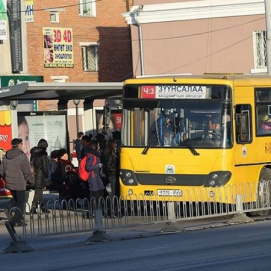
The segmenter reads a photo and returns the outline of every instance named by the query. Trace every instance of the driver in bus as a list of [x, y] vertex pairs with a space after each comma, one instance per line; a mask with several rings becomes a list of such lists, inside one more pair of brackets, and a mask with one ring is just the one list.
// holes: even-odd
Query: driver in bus
[[208, 125], [209, 128], [208, 135], [209, 138], [217, 138], [215, 137], [222, 134], [220, 132], [221, 126], [219, 122], [216, 118], [211, 118], [213, 119], [209, 120]]

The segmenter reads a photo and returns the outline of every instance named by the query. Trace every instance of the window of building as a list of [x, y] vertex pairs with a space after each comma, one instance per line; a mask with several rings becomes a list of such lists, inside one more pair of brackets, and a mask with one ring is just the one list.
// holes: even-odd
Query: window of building
[[82, 54], [83, 70], [86, 71], [93, 72], [97, 72], [98, 70], [98, 45], [97, 43], [89, 44], [82, 44], [81, 42]]
[[83, 16], [96, 16], [96, 1], [84, 0], [79, 0], [80, 4], [79, 2], [79, 14]]
[[261, 69], [266, 68], [267, 64], [267, 57], [266, 38], [266, 31], [254, 31], [253, 34], [254, 60], [254, 68], [257, 69]]
[[53, 23], [58, 23], [59, 21], [59, 12], [57, 11], [50, 11], [50, 22]]

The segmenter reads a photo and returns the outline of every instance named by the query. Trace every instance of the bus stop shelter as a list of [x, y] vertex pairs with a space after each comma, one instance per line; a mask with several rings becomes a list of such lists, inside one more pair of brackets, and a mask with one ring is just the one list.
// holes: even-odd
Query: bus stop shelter
[[80, 99], [84, 99], [84, 110], [90, 109], [92, 108], [92, 104], [95, 99], [104, 99], [117, 97], [121, 97], [123, 82], [88, 83], [58, 83], [54, 82], [50, 83], [44, 82], [36, 83], [29, 82], [21, 84], [7, 87], [0, 88], [0, 101], [8, 100], [6, 101], [17, 100], [58, 100], [58, 104], [59, 110], [65, 109], [65, 106], [69, 100]]
[[[97, 83], [83, 82], [64, 83], [56, 82], [29, 82], [0, 88], [0, 104], [8, 106], [10, 101], [17, 101], [54, 100], [58, 101], [58, 111], [69, 109], [67, 105], [69, 100], [84, 100], [84, 116], [89, 122], [84, 122], [85, 131], [90, 131], [94, 129], [95, 125], [95, 121], [93, 105], [94, 100], [101, 99], [108, 99], [119, 100], [121, 96], [123, 84], [122, 82], [101, 82]], [[11, 119], [17, 119], [17, 110], [11, 110]], [[12, 125], [12, 134], [17, 135], [17, 129], [16, 125]]]

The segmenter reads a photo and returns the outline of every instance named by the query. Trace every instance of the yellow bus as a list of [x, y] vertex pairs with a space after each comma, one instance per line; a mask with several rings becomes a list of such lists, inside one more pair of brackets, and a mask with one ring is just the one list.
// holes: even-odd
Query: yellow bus
[[263, 188], [263, 183], [271, 180], [271, 76], [256, 76], [237, 74], [205, 74], [200, 76], [157, 77], [129, 79], [124, 82], [122, 128], [122, 142], [120, 158], [120, 193], [122, 197], [163, 200], [167, 196], [172, 200], [199, 201], [215, 201], [225, 203], [235, 203], [237, 194], [242, 194], [244, 202], [258, 201], [258, 197], [269, 197], [270, 190]]

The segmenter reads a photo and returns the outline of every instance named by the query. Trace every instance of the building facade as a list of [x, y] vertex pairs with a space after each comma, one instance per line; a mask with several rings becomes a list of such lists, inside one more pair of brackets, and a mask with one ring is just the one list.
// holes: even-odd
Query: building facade
[[266, 33], [265, 4], [264, 0], [218, 0], [214, 1], [198, 0], [187, 1], [145, 0], [135, 0], [131, 11], [123, 14], [131, 28], [133, 59], [133, 72], [135, 76], [144, 75], [177, 74], [232, 73], [266, 73]]
[[[33, 0], [33, 12], [27, 22], [28, 65], [29, 74], [43, 74], [45, 82], [52, 81], [85, 82], [120, 82], [127, 78], [131, 77], [131, 54], [130, 33], [129, 28], [121, 14], [130, 7], [129, 1], [118, 0], [114, 1], [107, 0], [101, 1], [95, 1], [77, 0], [69, 1], [65, 0], [55, 1], [52, 0], [42, 1]], [[27, 5], [32, 1], [25, 1], [27, 11]]]
[[[130, 33], [130, 27], [126, 23], [121, 13], [131, 10], [133, 0], [118, 0], [114, 1], [108, 0], [98, 1], [76, 0], [69, 1], [65, 0], [54, 1], [50, 0], [45, 1], [31, 0], [0, 0], [0, 7], [2, 14], [6, 13], [6, 17], [0, 16], [0, 21], [5, 23], [5, 31], [6, 39], [1, 39], [2, 23], [0, 29], [0, 55], [1, 59], [0, 76], [10, 76], [12, 81], [12, 76], [43, 76], [43, 81], [64, 83], [79, 82], [120, 82], [132, 76], [132, 63]], [[92, 122], [97, 122], [95, 110], [99, 111], [100, 117], [105, 100], [94, 101], [94, 111], [84, 111], [82, 99], [77, 108], [73, 101], [69, 101], [67, 107], [68, 123], [71, 140], [76, 138], [76, 114], [79, 115], [79, 129], [87, 133], [93, 132], [95, 126]], [[57, 101], [44, 100], [18, 102], [17, 111], [58, 111]], [[15, 31], [17, 42], [12, 50], [12, 41]], [[17, 65], [14, 70], [14, 58]]]

